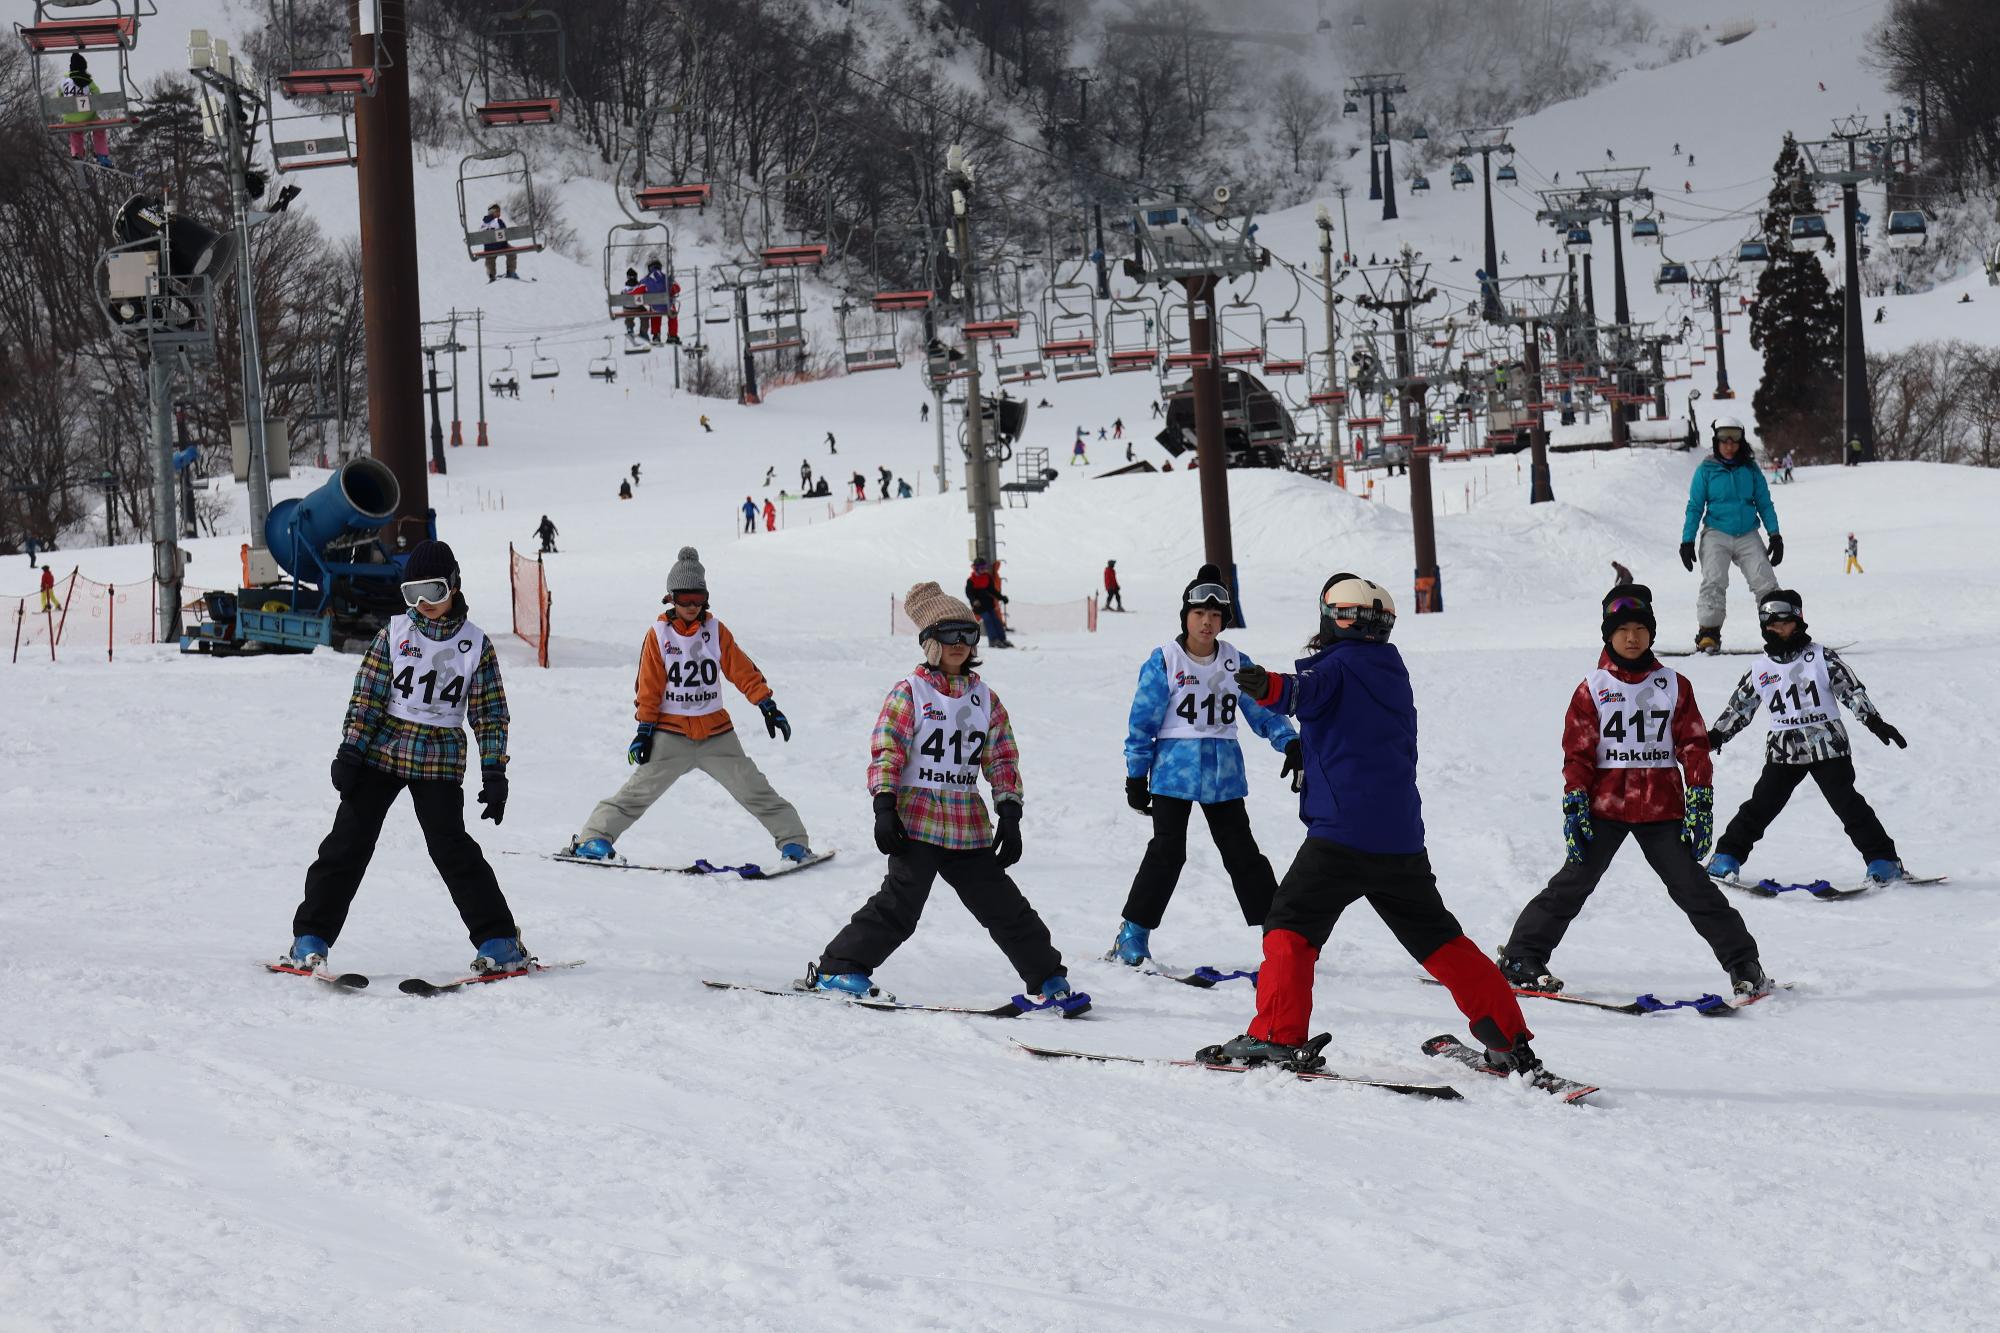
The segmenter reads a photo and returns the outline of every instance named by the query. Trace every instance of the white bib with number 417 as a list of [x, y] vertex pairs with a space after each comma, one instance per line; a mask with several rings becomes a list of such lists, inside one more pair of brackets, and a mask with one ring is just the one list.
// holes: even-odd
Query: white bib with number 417
[[1592, 672], [1587, 681], [1598, 711], [1597, 767], [1606, 769], [1671, 768], [1676, 766], [1671, 727], [1672, 714], [1679, 697], [1679, 678], [1673, 670], [1659, 666], [1639, 683], [1629, 682], [1602, 668]]

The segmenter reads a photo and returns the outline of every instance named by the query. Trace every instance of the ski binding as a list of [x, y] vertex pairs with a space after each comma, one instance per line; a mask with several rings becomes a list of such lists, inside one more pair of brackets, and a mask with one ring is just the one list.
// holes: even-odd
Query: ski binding
[[[1486, 1076], [1505, 1079], [1511, 1077], [1511, 1071], [1493, 1067], [1487, 1063], [1482, 1053], [1474, 1050], [1450, 1034], [1441, 1034], [1422, 1043], [1424, 1054], [1452, 1059]], [[1562, 1078], [1542, 1069], [1523, 1080], [1527, 1085], [1556, 1097], [1568, 1104], [1581, 1104], [1585, 1098], [1602, 1090], [1597, 1086]]]

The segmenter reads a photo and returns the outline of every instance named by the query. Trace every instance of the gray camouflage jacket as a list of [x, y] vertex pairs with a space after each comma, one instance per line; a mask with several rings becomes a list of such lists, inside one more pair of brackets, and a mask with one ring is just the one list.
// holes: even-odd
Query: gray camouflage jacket
[[[1844, 722], [1837, 718], [1800, 728], [1771, 729], [1766, 739], [1766, 762], [1799, 765], [1848, 756], [1852, 751]], [[1836, 651], [1823, 644], [1818, 644], [1835, 698], [1863, 724], [1880, 714], [1863, 686]], [[1716, 719], [1713, 729], [1720, 739], [1727, 740], [1747, 726], [1760, 707], [1761, 695], [1753, 682], [1754, 668], [1745, 672]], [[1784, 653], [1771, 653], [1772, 661], [1787, 662], [1813, 643], [1808, 639]]]

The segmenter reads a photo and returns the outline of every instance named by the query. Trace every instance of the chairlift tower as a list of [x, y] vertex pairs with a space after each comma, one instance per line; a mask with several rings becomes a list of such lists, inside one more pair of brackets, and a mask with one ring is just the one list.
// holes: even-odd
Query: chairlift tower
[[1477, 152], [1481, 155], [1484, 205], [1484, 279], [1482, 283], [1482, 314], [1490, 322], [1505, 322], [1504, 311], [1498, 295], [1499, 264], [1494, 221], [1491, 155], [1497, 151], [1510, 158], [1516, 150], [1508, 140], [1511, 126], [1469, 127], [1458, 131], [1464, 153]]
[[[1392, 381], [1399, 386], [1399, 411], [1406, 436], [1428, 434], [1421, 403], [1428, 380], [1416, 373], [1412, 345], [1411, 312], [1438, 296], [1437, 289], [1428, 285], [1428, 265], [1405, 243], [1396, 262], [1359, 269], [1369, 295], [1356, 298], [1361, 308], [1390, 313], [1395, 340], [1396, 373]], [[1410, 462], [1410, 498], [1415, 555], [1414, 588], [1416, 613], [1440, 612], [1444, 609], [1441, 576], [1437, 555], [1428, 452], [1413, 447]], [[1412, 429], [1409, 400], [1413, 391], [1419, 407], [1416, 429]]]
[[1335, 484], [1344, 486], [1343, 454], [1341, 448], [1342, 423], [1349, 394], [1341, 386], [1339, 368], [1339, 327], [1336, 308], [1345, 299], [1334, 289], [1347, 275], [1345, 268], [1337, 278], [1334, 272], [1331, 216], [1323, 204], [1316, 209], [1316, 224], [1321, 234], [1320, 249], [1326, 344], [1324, 386], [1317, 392], [1308, 391], [1308, 403], [1324, 411], [1332, 460], [1332, 477]]
[[1269, 264], [1271, 255], [1253, 240], [1256, 227], [1247, 214], [1237, 219], [1225, 214], [1231, 191], [1218, 186], [1213, 193], [1215, 211], [1205, 220], [1194, 207], [1172, 200], [1140, 205], [1133, 215], [1134, 231], [1146, 269], [1145, 277], [1158, 285], [1179, 284], [1185, 293], [1198, 468], [1206, 561], [1225, 571], [1232, 593], [1231, 626], [1243, 627], [1242, 600], [1234, 559], [1228, 499], [1227, 458], [1221, 403], [1221, 347], [1215, 301], [1218, 283], [1257, 273]]
[[1531, 504], [1553, 501], [1552, 475], [1548, 460], [1546, 414], [1550, 407], [1546, 394], [1540, 342], [1543, 326], [1564, 321], [1565, 273], [1529, 274], [1494, 284], [1494, 296], [1501, 309], [1499, 322], [1522, 330], [1525, 382], [1521, 387], [1523, 410], [1528, 414], [1531, 452]]
[[1691, 285], [1702, 288], [1709, 307], [1716, 358], [1715, 388], [1712, 396], [1718, 400], [1730, 400], [1737, 397], [1729, 383], [1726, 361], [1726, 345], [1723, 328], [1722, 299], [1725, 288], [1733, 285], [1737, 279], [1735, 267], [1729, 258], [1721, 257], [1689, 264]]
[[[1845, 458], [1850, 441], [1860, 443], [1859, 461], [1875, 460], [1875, 432], [1867, 370], [1859, 268], [1860, 253], [1857, 218], [1859, 212], [1858, 185], [1864, 182], [1886, 182], [1894, 173], [1893, 150], [1908, 143], [1907, 138], [1870, 130], [1864, 117], [1857, 115], [1836, 119], [1830, 139], [1798, 143], [1805, 160], [1804, 177], [1814, 185], [1834, 184], [1842, 188], [1845, 265], [1843, 315], [1843, 419], [1842, 454]], [[1882, 147], [1863, 156], [1859, 145], [1864, 139]]]
[[[1407, 94], [1403, 73], [1359, 74], [1350, 79], [1343, 92], [1346, 101], [1344, 109], [1353, 107], [1356, 99], [1366, 98], [1369, 107], [1370, 199], [1383, 201], [1382, 221], [1397, 220], [1392, 153], [1391, 117], [1396, 113], [1392, 96]], [[1379, 166], [1376, 150], [1381, 149]]]

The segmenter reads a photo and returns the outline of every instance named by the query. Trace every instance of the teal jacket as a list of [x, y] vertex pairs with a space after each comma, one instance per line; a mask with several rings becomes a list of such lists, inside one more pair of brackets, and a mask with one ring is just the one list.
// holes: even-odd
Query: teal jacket
[[1779, 523], [1762, 470], [1745, 450], [1740, 463], [1730, 464], [1713, 455], [1703, 459], [1692, 478], [1681, 541], [1694, 542], [1705, 517], [1706, 525], [1732, 537], [1756, 531], [1760, 523], [1769, 534], [1779, 534]]

